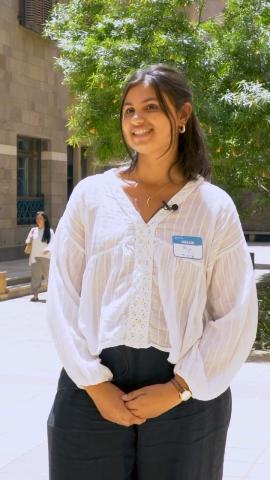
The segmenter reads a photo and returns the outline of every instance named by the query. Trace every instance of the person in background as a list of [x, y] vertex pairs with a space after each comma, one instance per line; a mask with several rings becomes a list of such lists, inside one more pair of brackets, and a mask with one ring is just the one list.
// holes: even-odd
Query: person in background
[[29, 233], [25, 242], [27, 244], [31, 243], [32, 247], [29, 259], [29, 264], [31, 268], [31, 285], [33, 296], [29, 301], [35, 302], [39, 301], [38, 294], [43, 278], [46, 282], [48, 279], [50, 260], [50, 250], [54, 233], [50, 226], [48, 216], [44, 212], [40, 211], [36, 215], [35, 220], [37, 227], [32, 228]]
[[221, 480], [226, 439], [231, 413], [230, 383], [249, 353], [255, 339], [257, 322], [257, 300], [253, 268], [235, 205], [227, 192], [209, 182], [210, 166], [198, 120], [194, 112], [192, 94], [184, 76], [171, 66], [154, 65], [134, 73], [127, 83], [123, 95], [120, 116], [123, 138], [131, 157], [129, 164], [82, 180], [74, 189], [56, 232], [49, 278], [47, 315], [54, 341], [63, 366], [54, 403], [48, 421], [50, 480]]

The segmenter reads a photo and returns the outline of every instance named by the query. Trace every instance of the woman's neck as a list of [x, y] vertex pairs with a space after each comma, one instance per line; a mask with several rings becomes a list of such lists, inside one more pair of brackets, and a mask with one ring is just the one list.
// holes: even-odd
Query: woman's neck
[[130, 178], [137, 180], [149, 185], [162, 185], [167, 183], [180, 184], [185, 180], [184, 176], [179, 170], [176, 164], [170, 169], [173, 162], [167, 160], [163, 158], [157, 159], [153, 159], [143, 157], [139, 157], [138, 161], [135, 168], [131, 174], [130, 173]]

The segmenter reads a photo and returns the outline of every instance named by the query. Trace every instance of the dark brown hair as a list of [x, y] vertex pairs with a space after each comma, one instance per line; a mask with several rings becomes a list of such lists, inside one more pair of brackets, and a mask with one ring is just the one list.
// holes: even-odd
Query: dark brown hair
[[179, 135], [178, 150], [178, 155], [176, 160], [173, 165], [177, 165], [185, 177], [190, 180], [195, 179], [200, 175], [207, 179], [209, 178], [211, 169], [208, 154], [206, 150], [202, 131], [195, 113], [193, 111], [186, 125], [186, 130], [184, 134], [179, 134], [164, 96], [165, 93], [178, 112], [186, 101], [192, 103], [192, 92], [185, 79], [183, 74], [173, 67], [165, 64], [156, 64], [143, 69], [135, 71], [128, 80], [124, 88], [120, 114], [121, 129], [123, 141], [129, 154], [131, 161], [129, 168], [130, 173], [135, 167], [138, 160], [138, 153], [130, 149], [125, 140], [122, 129], [122, 122], [123, 108], [126, 95], [131, 88], [141, 83], [146, 83], [154, 88], [160, 107], [170, 121], [171, 129], [171, 139], [169, 149], [172, 145], [172, 143], [177, 141], [177, 135]]
[[43, 242], [49, 243], [51, 238], [50, 223], [47, 215], [43, 211], [40, 211], [36, 212], [36, 219], [38, 215], [41, 215], [44, 219], [44, 230], [43, 234], [42, 241]]

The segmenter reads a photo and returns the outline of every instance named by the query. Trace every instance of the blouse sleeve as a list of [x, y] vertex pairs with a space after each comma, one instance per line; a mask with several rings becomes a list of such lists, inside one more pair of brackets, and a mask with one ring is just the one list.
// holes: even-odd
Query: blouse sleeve
[[73, 191], [63, 216], [58, 225], [53, 241], [52, 255], [50, 269], [48, 289], [47, 318], [55, 345], [62, 364], [70, 377], [78, 387], [95, 384], [112, 379], [112, 373], [108, 368], [101, 364], [98, 356], [91, 355], [85, 338], [79, 326], [78, 317], [82, 279], [85, 267], [85, 246], [84, 242], [85, 232], [85, 223], [83, 219], [86, 209], [82, 192], [82, 181]]
[[51, 234], [50, 238], [50, 242], [49, 242], [52, 246], [54, 239], [54, 233], [53, 229], [50, 229], [50, 234]]
[[32, 235], [33, 235], [34, 228], [32, 228], [29, 232], [27, 237], [25, 241], [25, 244], [27, 244], [31, 243], [32, 239]]
[[228, 388], [232, 379], [248, 356], [252, 347], [256, 334], [258, 311], [257, 297], [253, 267], [238, 215], [232, 203], [230, 215], [221, 215], [219, 221], [212, 247], [214, 261], [208, 266], [207, 277], [207, 298], [204, 319], [205, 325], [202, 336], [186, 355], [175, 365], [175, 372], [184, 378], [189, 385], [194, 398], [201, 400], [209, 400], [218, 396]]

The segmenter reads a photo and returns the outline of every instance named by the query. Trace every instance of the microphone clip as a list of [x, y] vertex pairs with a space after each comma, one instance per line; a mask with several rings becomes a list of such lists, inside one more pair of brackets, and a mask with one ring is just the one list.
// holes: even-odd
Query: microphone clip
[[179, 207], [178, 206], [177, 204], [169, 205], [163, 200], [162, 199], [163, 208], [164, 210], [173, 211], [177, 211]]

